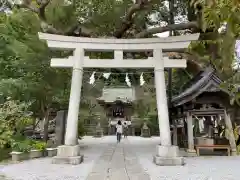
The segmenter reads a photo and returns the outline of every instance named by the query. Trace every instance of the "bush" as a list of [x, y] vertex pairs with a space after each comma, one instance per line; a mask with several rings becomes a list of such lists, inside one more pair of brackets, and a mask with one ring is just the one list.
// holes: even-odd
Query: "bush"
[[16, 142], [18, 141], [13, 141], [11, 145], [12, 151], [23, 152], [30, 152], [30, 151], [32, 148], [32, 141], [30, 140], [24, 140], [26, 141], [22, 141]]
[[47, 144], [44, 142], [36, 141], [32, 144], [32, 148], [31, 149], [43, 151], [46, 149]]
[[[6, 148], [8, 145], [13, 144], [14, 147], [20, 146], [21, 147], [26, 145], [21, 144], [22, 142], [18, 145], [17, 146], [16, 141], [12, 141], [14, 140], [14, 136], [23, 130], [25, 126], [30, 124], [32, 123], [32, 119], [30, 117], [31, 113], [27, 111], [27, 107], [28, 108], [30, 104], [28, 103], [22, 103], [18, 101], [15, 101], [9, 100], [4, 103], [0, 105], [0, 149]], [[18, 139], [17, 142], [19, 142]]]
[[7, 145], [11, 143], [13, 132], [14, 131], [11, 131], [5, 123], [0, 122], [0, 149], [6, 148]]
[[0, 157], [0, 162], [8, 159], [12, 156], [10, 156], [11, 149], [9, 148], [4, 148], [6, 149], [1, 149], [0, 152], [1, 150]]
[[84, 125], [82, 121], [79, 121], [78, 124], [78, 136], [80, 139], [85, 135], [86, 131], [84, 127]]

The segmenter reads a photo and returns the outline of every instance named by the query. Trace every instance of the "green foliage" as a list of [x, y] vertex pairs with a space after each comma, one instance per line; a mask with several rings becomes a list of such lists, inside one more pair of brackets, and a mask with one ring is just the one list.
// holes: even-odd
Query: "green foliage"
[[[182, 89], [185, 83], [189, 81], [192, 77], [185, 69], [172, 69], [172, 96], [178, 95], [183, 89]], [[167, 77], [167, 82], [169, 82], [168, 79]], [[168, 93], [168, 90], [167, 91]]]
[[[133, 1], [131, 0], [118, 1], [114, 0], [83, 0], [81, 1], [75, 1], [76, 10], [75, 13], [80, 22], [83, 26], [94, 30], [95, 35], [99, 35], [102, 36], [106, 35], [111, 36], [116, 29], [121, 27], [122, 26], [122, 22], [121, 21], [126, 11], [133, 3]], [[138, 13], [134, 18], [135, 21], [139, 28], [144, 25], [146, 19], [144, 19], [144, 15], [149, 13], [152, 9], [148, 9], [142, 13]]]
[[143, 93], [140, 99], [136, 100], [134, 103], [134, 113], [139, 117], [142, 119], [147, 118], [151, 115], [156, 115], [156, 100], [155, 87], [150, 84], [146, 84], [140, 88], [140, 91]]
[[17, 101], [10, 100], [0, 105], [0, 124], [7, 124], [5, 125], [9, 127], [9, 129], [13, 130], [16, 128], [19, 132], [23, 130], [24, 127], [30, 123], [31, 123], [31, 119], [29, 119], [31, 114], [28, 110], [28, 108], [30, 105], [30, 103], [21, 102]]
[[[238, 103], [239, 96], [237, 84], [239, 84], [239, 77], [240, 73], [233, 68], [234, 64], [236, 60], [235, 53], [235, 44], [236, 38], [238, 38], [240, 34], [240, 5], [239, 0], [192, 0], [192, 4], [196, 9], [200, 5], [202, 6], [201, 13], [202, 30], [207, 31], [211, 30], [213, 32], [208, 41], [204, 40], [200, 42], [195, 43], [195, 52], [199, 53], [199, 56], [205, 56], [201, 59], [206, 62], [210, 62], [215, 68], [217, 72], [220, 77], [225, 83], [221, 86], [227, 91], [231, 97], [231, 105], [236, 101]], [[223, 29], [222, 32], [218, 32], [220, 27]]]
[[2, 123], [0, 121], [0, 150], [6, 147], [6, 145], [10, 143], [12, 139], [13, 131], [6, 125], [8, 124]]
[[147, 118], [149, 115], [150, 108], [150, 104], [141, 99], [137, 101], [133, 104], [135, 104], [134, 108], [135, 112], [138, 116], [138, 117], [143, 118]]
[[221, 67], [226, 69], [227, 71], [230, 65], [231, 68], [235, 59], [234, 58], [234, 48], [236, 37], [240, 36], [240, 6], [238, 2], [238, 0], [211, 0], [207, 1], [203, 0], [192, 0], [193, 5], [197, 6], [195, 5], [201, 4], [203, 8], [202, 11], [202, 28], [204, 31], [208, 29], [213, 29], [214, 32], [218, 32], [219, 28], [223, 27], [224, 24], [225, 26], [224, 35], [222, 36], [218, 36], [215, 43], [219, 44], [218, 45], [218, 53], [219, 57], [218, 61], [221, 61], [222, 65]]
[[[235, 124], [233, 131], [234, 133], [235, 140], [237, 141], [239, 136], [238, 133], [239, 135], [238, 130], [239, 132], [239, 127]], [[238, 145], [237, 148], [237, 153], [240, 154], [240, 145]]]
[[[159, 131], [158, 118], [158, 116], [156, 115], [153, 115], [149, 116], [149, 121], [148, 119], [147, 124], [151, 130], [151, 133], [154, 133]], [[158, 135], [157, 133], [156, 135]]]
[[[0, 92], [2, 92], [4, 97], [10, 96], [14, 99], [25, 101], [32, 100], [31, 108], [35, 116], [43, 117], [45, 109], [54, 108], [66, 108], [67, 104], [70, 87], [70, 72], [63, 70], [59, 70], [49, 67], [50, 57], [58, 56], [64, 56], [70, 52], [61, 53], [53, 51], [49, 51], [45, 43], [38, 40], [37, 33], [43, 30], [40, 26], [41, 22], [37, 15], [29, 11], [15, 9], [12, 16], [0, 15], [0, 46], [2, 47], [0, 50], [1, 57], [0, 58]], [[112, 36], [114, 31], [121, 29], [122, 24], [130, 22], [122, 22], [123, 17], [134, 2], [131, 0], [120, 1], [112, 0], [95, 0], [71, 1], [70, 5], [63, 0], [52, 0], [46, 9], [46, 21], [61, 32], [67, 32], [74, 24], [81, 24], [81, 27], [93, 29], [95, 36]], [[151, 5], [147, 8], [134, 14], [133, 19], [134, 26], [125, 33], [124, 37], [131, 37], [145, 28], [149, 25], [157, 25], [161, 21], [168, 22], [168, 7], [162, 2], [154, 0]], [[104, 83], [102, 79], [98, 81], [102, 81], [91, 91], [87, 83], [89, 76], [85, 76], [83, 82], [84, 82], [82, 92], [81, 111], [88, 116], [91, 116], [97, 112], [102, 112], [96, 101], [96, 97], [99, 97], [100, 90]], [[176, 14], [186, 15], [185, 7], [186, 2], [177, 1]], [[117, 75], [111, 81], [112, 84], [125, 84], [124, 79], [124, 75]], [[156, 18], [149, 18], [152, 13], [156, 14]], [[32, 1], [34, 6], [38, 7], [37, 1]], [[101, 119], [104, 119], [104, 113], [101, 113]], [[132, 78], [137, 82], [138, 82], [137, 77]]]
[[80, 124], [84, 122], [84, 120], [89, 119], [94, 119], [104, 120], [106, 119], [106, 115], [103, 108], [97, 101], [97, 98], [101, 96], [102, 90], [103, 86], [104, 88], [104, 84], [103, 80], [97, 79], [94, 85], [90, 85], [87, 83], [89, 80], [90, 74], [86, 74], [83, 81], [85, 82], [82, 89], [81, 105], [79, 114]]
[[[0, 158], [0, 164], [2, 160], [3, 161], [10, 159], [11, 155], [10, 156], [11, 150], [11, 148], [4, 148], [6, 149], [1, 149]], [[1, 174], [0, 177], [1, 180], [3, 180], [1, 178]]]
[[13, 135], [14, 133], [18, 134], [23, 130], [25, 126], [30, 124], [31, 123], [31, 119], [29, 118], [30, 114], [27, 110], [27, 109], [29, 106], [29, 104], [18, 102], [20, 101], [13, 101], [11, 100], [7, 101], [3, 104], [0, 105], [0, 149], [7, 147], [5, 146], [11, 143], [13, 139]]
[[86, 131], [84, 127], [84, 123], [81, 121], [79, 121], [78, 124], [78, 137], [81, 138], [85, 135]]
[[35, 150], [39, 150], [42, 151], [46, 149], [47, 145], [45, 142], [36, 141], [31, 145], [31, 149]]
[[29, 139], [24, 138], [26, 137], [19, 137], [21, 136], [18, 137], [13, 140], [12, 141], [11, 145], [12, 151], [25, 152], [29, 152], [31, 150], [38, 150], [42, 151], [46, 149], [47, 145], [45, 142], [38, 141]]
[[52, 0], [51, 2], [46, 10], [46, 16], [48, 20], [48, 23], [51, 24], [58, 29], [59, 29], [64, 32], [68, 30], [69, 28], [70, 27], [77, 22], [77, 17], [75, 13], [76, 11], [75, 4], [69, 5], [71, 4], [67, 5], [64, 2], [64, 0]]
[[[41, 22], [38, 16], [30, 11], [15, 9], [11, 17], [0, 13], [0, 101], [5, 102], [7, 97], [23, 102], [27, 102], [31, 101], [30, 108], [34, 116], [42, 118], [47, 110], [54, 108], [56, 109], [67, 108], [70, 85], [70, 80], [71, 72], [67, 70], [60, 70], [49, 67], [50, 58], [68, 56], [72, 52], [63, 52], [51, 51], [47, 48], [46, 44], [38, 39], [37, 33], [43, 30], [40, 26]], [[65, 0], [52, 0], [46, 10], [46, 21], [61, 32], [66, 32], [74, 25], [79, 24], [85, 28], [90, 28], [93, 32], [95, 36], [112, 36], [115, 31], [123, 26], [121, 24], [132, 23], [133, 27], [126, 31], [123, 37], [126, 38], [132, 37], [137, 33], [150, 26], [169, 22], [169, 11], [167, 5], [162, 1], [154, 0], [152, 6], [134, 14], [133, 18], [133, 22], [122, 22], [123, 18], [127, 11], [134, 3], [132, 0], [119, 1], [113, 0], [88, 0], [76, 1], [71, 0], [71, 4], [66, 4]], [[237, 0], [211, 0], [207, 1], [203, 0], [193, 0], [193, 5], [195, 6], [200, 3], [203, 7], [202, 14], [202, 30], [212, 29], [218, 34], [209, 41], [203, 40], [196, 43], [192, 43], [190, 50], [202, 64], [213, 63], [224, 80], [229, 79], [233, 74], [231, 67], [234, 60], [233, 51], [235, 38], [239, 33], [239, 4]], [[81, 118], [94, 117], [100, 112], [100, 119], [105, 119], [105, 115], [102, 108], [97, 103], [96, 98], [100, 96], [102, 87], [107, 84], [114, 85], [125, 85], [124, 79], [124, 75], [112, 75], [108, 82], [99, 78], [92, 89], [92, 85], [88, 85], [89, 75], [84, 72], [80, 116]], [[148, 117], [153, 114], [156, 115], [155, 89], [151, 87], [153, 78], [151, 74], [144, 78], [150, 86], [144, 86], [146, 92], [150, 92], [141, 100], [136, 103], [135, 110], [140, 117]], [[17, 112], [8, 112], [13, 115], [7, 117], [5, 111], [0, 116], [4, 116], [4, 123], [10, 123], [10, 130], [14, 127], [20, 127], [21, 130], [27, 125], [31, 124], [31, 119], [23, 114], [15, 115]], [[184, 71], [174, 70], [173, 75], [173, 95], [178, 94], [183, 84], [190, 78]], [[189, 20], [197, 20], [191, 17], [190, 11], [194, 11], [189, 5], [189, 1], [185, 0], [181, 1], [177, 0], [174, 10], [174, 15], [188, 15]], [[224, 38], [217, 33], [218, 28], [225, 23], [227, 23], [227, 29]], [[134, 85], [139, 84], [138, 74], [131, 76]], [[229, 84], [234, 84], [238, 83], [237, 77], [236, 73]], [[106, 56], [106, 54], [100, 53], [94, 55], [100, 57]], [[235, 91], [232, 92], [234, 99], [238, 96]], [[38, 3], [34, 0], [32, 4], [38, 7]], [[215, 52], [210, 47], [217, 47]], [[127, 70], [115, 71], [118, 72], [127, 72]], [[156, 18], [151, 18], [153, 14]], [[4, 124], [4, 128], [9, 126]], [[80, 130], [82, 135], [84, 130]], [[3, 137], [8, 137], [8, 135], [3, 135]], [[215, 56], [211, 55], [213, 51]]]
[[30, 152], [30, 151], [32, 148], [32, 141], [30, 140], [26, 140], [22, 141], [13, 141], [11, 144], [12, 151], [21, 152]]
[[0, 90], [2, 98], [10, 97], [13, 99], [24, 101], [31, 101], [31, 110], [39, 117], [43, 117], [47, 108], [63, 106], [64, 109], [67, 105], [67, 98], [70, 82], [69, 84], [70, 71], [54, 69], [49, 66], [50, 56], [61, 56], [61, 53], [49, 51], [45, 43], [40, 41], [37, 35], [40, 30], [40, 22], [35, 15], [28, 11], [20, 10], [14, 12], [11, 16], [6, 16], [1, 13], [0, 30], [0, 44], [3, 45], [0, 49]]
[[240, 33], [239, 32], [239, 25], [240, 17], [239, 19], [240, 11], [240, 5], [238, 0], [207, 0], [209, 1], [203, 0], [192, 0], [192, 3], [195, 7], [199, 4], [201, 4], [203, 8], [202, 11], [202, 16], [203, 30], [205, 30], [208, 28], [213, 28], [216, 30], [221, 27], [225, 22], [229, 28], [231, 29], [231, 33], [236, 34]]

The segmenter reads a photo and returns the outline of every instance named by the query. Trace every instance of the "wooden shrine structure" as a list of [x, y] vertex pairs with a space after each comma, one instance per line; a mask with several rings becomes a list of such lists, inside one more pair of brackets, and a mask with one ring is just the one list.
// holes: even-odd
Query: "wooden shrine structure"
[[[234, 143], [227, 140], [219, 137], [221, 132], [221, 127], [226, 125], [227, 127], [231, 128], [233, 124], [226, 124], [225, 118], [230, 118], [232, 122], [238, 121], [240, 116], [239, 110], [239, 106], [230, 104], [230, 99], [229, 95], [220, 85], [222, 82], [212, 67], [207, 67], [206, 69], [200, 72], [193, 78], [182, 87], [183, 91], [172, 99], [173, 108], [172, 110], [174, 118], [174, 122], [177, 124], [182, 124], [184, 128], [183, 133], [187, 137], [186, 141], [186, 145], [189, 152], [195, 152], [195, 146], [200, 145], [206, 145], [210, 146], [217, 145], [225, 145], [230, 144], [233, 148]], [[236, 149], [232, 149], [232, 151], [236, 151]], [[180, 139], [175, 139], [176, 141]], [[180, 142], [176, 143], [179, 144]]]
[[132, 88], [122, 87], [105, 87], [102, 92], [102, 96], [98, 98], [97, 99], [98, 103], [103, 107], [106, 113], [106, 114], [108, 125], [107, 129], [105, 129], [105, 133], [111, 135], [115, 135], [115, 127], [119, 119], [122, 123], [126, 123], [130, 128], [131, 129], [132, 122], [131, 124], [131, 117], [133, 114], [133, 103], [136, 99], [136, 97], [135, 88], [131, 87]]

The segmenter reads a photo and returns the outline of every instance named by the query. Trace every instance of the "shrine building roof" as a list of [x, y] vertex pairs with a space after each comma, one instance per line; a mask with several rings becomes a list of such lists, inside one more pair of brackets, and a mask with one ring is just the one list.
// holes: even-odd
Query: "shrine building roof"
[[102, 95], [101, 97], [97, 98], [98, 101], [102, 101], [106, 103], [111, 103], [116, 101], [120, 101], [126, 103], [131, 103], [131, 102], [136, 100], [135, 88], [119, 87], [105, 87], [107, 88], [103, 88]]
[[174, 97], [173, 96], [172, 103], [174, 107], [179, 106], [191, 101], [204, 92], [213, 92], [224, 91], [224, 90], [220, 88], [221, 80], [217, 75], [212, 67], [207, 67], [206, 69], [200, 72], [188, 82], [183, 86], [183, 91], [178, 95]]

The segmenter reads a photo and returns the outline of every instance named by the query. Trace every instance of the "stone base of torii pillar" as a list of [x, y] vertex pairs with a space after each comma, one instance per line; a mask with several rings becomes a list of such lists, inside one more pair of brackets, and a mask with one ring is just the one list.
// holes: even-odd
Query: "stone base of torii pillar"
[[57, 156], [53, 157], [52, 162], [54, 164], [70, 164], [75, 165], [79, 164], [83, 162], [83, 155], [80, 154], [80, 146], [78, 145], [71, 146], [67, 145], [63, 145], [58, 147]]
[[164, 146], [158, 145], [156, 148], [156, 154], [153, 158], [153, 160], [156, 165], [163, 166], [181, 166], [185, 164], [185, 162], [184, 158], [180, 156], [179, 151], [179, 147], [177, 146]]

